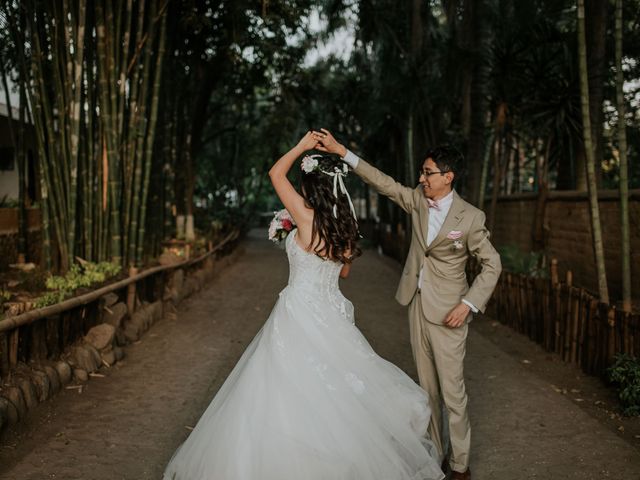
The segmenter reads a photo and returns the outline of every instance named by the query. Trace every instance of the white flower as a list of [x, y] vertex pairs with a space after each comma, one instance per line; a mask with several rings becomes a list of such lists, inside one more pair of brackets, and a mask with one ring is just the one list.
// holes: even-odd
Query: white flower
[[314, 171], [318, 166], [318, 162], [317, 157], [319, 157], [319, 155], [312, 155], [310, 156], [305, 156], [302, 161], [301, 166], [302, 170], [306, 173], [310, 173]]
[[276, 218], [281, 221], [284, 220], [288, 220], [292, 221], [293, 219], [287, 209], [281, 209], [280, 211], [276, 212]]
[[269, 228], [268, 238], [273, 241], [277, 241], [278, 239], [276, 238], [277, 232], [277, 228], [275, 219], [271, 221]]

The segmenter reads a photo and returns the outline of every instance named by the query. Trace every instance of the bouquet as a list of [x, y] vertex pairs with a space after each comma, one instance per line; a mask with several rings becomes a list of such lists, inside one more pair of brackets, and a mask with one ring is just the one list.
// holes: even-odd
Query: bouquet
[[286, 209], [283, 209], [274, 213], [274, 217], [271, 222], [269, 228], [269, 239], [274, 242], [278, 243], [285, 239], [290, 232], [294, 229], [296, 225], [292, 217]]

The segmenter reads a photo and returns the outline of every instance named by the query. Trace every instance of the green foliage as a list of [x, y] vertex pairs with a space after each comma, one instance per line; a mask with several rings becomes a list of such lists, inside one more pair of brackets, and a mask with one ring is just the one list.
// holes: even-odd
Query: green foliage
[[115, 276], [120, 272], [121, 268], [119, 264], [108, 262], [95, 263], [83, 261], [81, 264], [74, 264], [70, 269], [65, 276], [52, 276], [46, 279], [46, 287], [51, 291], [40, 297], [36, 301], [36, 307], [39, 308], [61, 302], [79, 288], [85, 287], [89, 287], [95, 284], [103, 282], [109, 278]]
[[11, 299], [12, 295], [9, 291], [3, 289], [1, 290], [0, 291], [0, 309], [1, 309], [5, 302], [9, 301]]
[[544, 260], [544, 252], [524, 252], [516, 245], [506, 245], [498, 249], [501, 257], [503, 268], [511, 273], [522, 274], [538, 278], [548, 278], [548, 272]]
[[627, 354], [620, 354], [615, 357], [615, 363], [607, 369], [608, 379], [616, 386], [619, 398], [622, 404], [624, 414], [630, 416], [636, 416], [640, 415], [640, 360]]
[[14, 198], [9, 198], [7, 194], [5, 194], [0, 200], [0, 208], [17, 208], [18, 206], [18, 200]]

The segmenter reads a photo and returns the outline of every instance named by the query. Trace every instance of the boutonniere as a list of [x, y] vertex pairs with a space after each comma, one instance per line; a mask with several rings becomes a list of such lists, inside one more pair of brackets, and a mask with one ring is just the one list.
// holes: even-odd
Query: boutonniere
[[460, 250], [464, 248], [463, 242], [459, 240], [455, 240], [452, 244], [452, 247], [450, 247], [454, 250]]

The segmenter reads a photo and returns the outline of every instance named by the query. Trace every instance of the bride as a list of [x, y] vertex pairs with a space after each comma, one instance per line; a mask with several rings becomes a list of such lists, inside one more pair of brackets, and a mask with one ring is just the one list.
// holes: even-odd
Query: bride
[[304, 157], [301, 194], [289, 182], [287, 174], [296, 159], [319, 144], [319, 134], [308, 132], [297, 145], [274, 164], [269, 174], [277, 194], [297, 225], [285, 240], [290, 269], [289, 284], [282, 290], [270, 315], [204, 413], [186, 441], [175, 452], [164, 473], [164, 480], [437, 480], [444, 478], [435, 449], [426, 435], [430, 414], [426, 393], [400, 369], [377, 355], [354, 324], [353, 306], [340, 292], [337, 278], [347, 276], [352, 260], [360, 254], [355, 213], [342, 179], [345, 174], [342, 162], [327, 156]]

